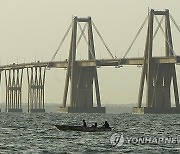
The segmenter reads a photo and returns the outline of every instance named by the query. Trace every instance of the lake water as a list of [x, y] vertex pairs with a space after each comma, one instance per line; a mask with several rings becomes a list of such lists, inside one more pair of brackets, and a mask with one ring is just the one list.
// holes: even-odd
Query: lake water
[[[7, 153], [23, 153], [27, 154], [42, 153], [52, 154], [57, 153], [78, 153], [76, 154], [85, 153], [89, 154], [102, 153], [109, 153], [111, 154], [122, 153], [180, 153], [180, 141], [176, 141], [178, 137], [180, 138], [180, 115], [143, 115], [121, 114], [62, 114], [54, 113], [32, 114], [22, 113], [24, 114], [10, 113], [0, 113], [0, 154]], [[95, 122], [97, 122], [99, 126], [102, 125], [106, 119], [114, 129], [110, 132], [86, 132], [60, 131], [53, 126], [57, 124], [81, 125], [84, 118], [89, 126]], [[109, 142], [114, 138], [111, 137], [115, 132], [121, 136], [122, 134], [124, 138], [124, 143], [121, 145], [116, 145], [112, 146], [113, 142]], [[172, 143], [163, 141], [156, 143], [157, 140], [150, 141], [144, 142], [140, 142], [138, 138], [148, 138], [153, 139], [166, 138], [176, 140]]]

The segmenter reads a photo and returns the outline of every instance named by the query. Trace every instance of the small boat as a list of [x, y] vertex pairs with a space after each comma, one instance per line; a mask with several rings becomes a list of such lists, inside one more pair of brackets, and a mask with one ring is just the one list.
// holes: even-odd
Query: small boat
[[91, 132], [100, 132], [107, 131], [111, 131], [111, 127], [107, 128], [103, 127], [90, 127], [76, 126], [62, 125], [55, 125], [56, 128], [63, 131], [69, 131], [67, 130], [72, 131], [76, 131]]

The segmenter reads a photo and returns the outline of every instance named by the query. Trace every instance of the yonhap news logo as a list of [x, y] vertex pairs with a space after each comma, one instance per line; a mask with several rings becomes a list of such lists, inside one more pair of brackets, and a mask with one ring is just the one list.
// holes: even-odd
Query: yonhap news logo
[[114, 133], [110, 138], [110, 143], [111, 141], [112, 146], [117, 146], [118, 147], [123, 145], [124, 141], [123, 132], [120, 136], [118, 133]]
[[134, 137], [125, 137], [123, 133], [121, 133], [121, 135], [117, 133], [114, 133], [110, 138], [110, 142], [113, 147], [119, 147], [123, 145], [124, 144], [179, 144], [180, 142], [180, 138], [176, 137], [153, 137], [147, 136], [149, 137], [144, 136], [146, 137], [138, 137], [132, 136]]

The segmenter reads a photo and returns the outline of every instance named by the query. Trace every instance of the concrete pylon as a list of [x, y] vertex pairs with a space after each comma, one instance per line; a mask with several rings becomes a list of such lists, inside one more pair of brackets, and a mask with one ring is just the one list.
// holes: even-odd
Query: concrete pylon
[[[142, 70], [138, 99], [138, 102], [137, 107], [133, 108], [133, 113], [180, 113], [179, 102], [178, 86], [177, 85], [176, 73], [175, 64], [160, 64], [155, 63], [153, 57], [152, 58], [153, 44], [153, 25], [155, 16], [160, 15], [165, 16], [165, 53], [166, 57], [174, 56], [173, 51], [173, 46], [171, 32], [169, 14], [169, 10], [161, 11], [159, 11], [151, 10], [149, 14], [149, 18], [147, 35], [145, 48], [144, 57], [145, 61]], [[173, 80], [174, 94], [176, 107], [172, 107], [171, 100], [171, 98], [170, 87]], [[146, 94], [146, 107], [142, 107], [142, 98], [144, 89], [144, 85], [146, 79], [146, 85], [147, 89]]]
[[10, 70], [5, 70], [5, 74], [6, 88], [6, 112], [22, 112], [22, 91], [21, 93], [22, 85], [23, 69], [8, 69]]
[[27, 68], [28, 86], [28, 112], [31, 113], [41, 112], [41, 113], [45, 112], [44, 104], [45, 100], [44, 88], [45, 82], [45, 76], [46, 68], [44, 67], [38, 67], [40, 66], [36, 67]]
[[[99, 87], [97, 73], [97, 68], [95, 67], [82, 67], [78, 66], [78, 64], [76, 60], [76, 56], [77, 32], [78, 23], [83, 22], [87, 23], [88, 27], [88, 60], [95, 60], [95, 52], [93, 36], [91, 19], [90, 17], [86, 18], [80, 18], [74, 17], [73, 22], [71, 41], [70, 48], [69, 56], [68, 65], [65, 84], [63, 102], [63, 106], [60, 108], [60, 112], [82, 112], [87, 113], [85, 112], [98, 113], [105, 113], [105, 108], [101, 106]], [[95, 86], [95, 87], [97, 106], [98, 107], [93, 107], [93, 82]], [[68, 92], [69, 82], [70, 84], [70, 107], [66, 107], [67, 96]]]

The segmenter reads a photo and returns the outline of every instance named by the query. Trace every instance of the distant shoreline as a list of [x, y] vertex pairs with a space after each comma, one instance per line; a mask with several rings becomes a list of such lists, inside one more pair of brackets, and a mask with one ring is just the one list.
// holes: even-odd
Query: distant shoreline
[[[115, 114], [127, 113], [131, 113], [132, 109], [133, 106], [134, 108], [134, 104], [105, 104], [101, 106], [107, 107], [106, 108], [106, 113]], [[45, 109], [47, 113], [51, 113], [49, 112], [55, 113], [59, 113], [59, 110], [60, 104], [55, 103], [51, 104], [50, 103], [46, 103], [45, 105]], [[5, 112], [5, 103], [0, 103], [1, 112]], [[27, 113], [27, 104], [24, 103], [22, 104], [23, 108], [23, 112], [26, 113]]]

